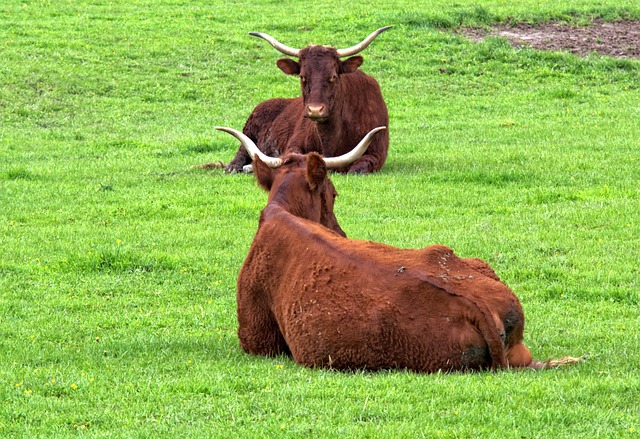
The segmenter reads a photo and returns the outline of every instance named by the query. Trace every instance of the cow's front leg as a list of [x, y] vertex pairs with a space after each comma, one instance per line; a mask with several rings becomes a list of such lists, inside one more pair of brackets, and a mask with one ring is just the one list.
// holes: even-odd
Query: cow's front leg
[[378, 170], [373, 163], [376, 160], [370, 156], [363, 156], [352, 164], [350, 167], [346, 168], [346, 172], [353, 174], [354, 173], [361, 174], [365, 174], [374, 172]]
[[254, 307], [250, 309], [238, 307], [238, 320], [239, 324], [238, 333], [241, 347], [246, 352], [255, 355], [275, 356], [281, 354], [291, 355], [289, 349], [276, 321], [270, 312]]
[[388, 143], [388, 134], [385, 130], [378, 137], [374, 138], [364, 154], [350, 166], [346, 168], [346, 172], [363, 174], [375, 172], [379, 171], [382, 167], [386, 159]]
[[225, 168], [225, 172], [230, 173], [234, 173], [242, 171], [244, 166], [251, 163], [252, 161], [246, 150], [242, 145], [241, 145], [233, 159]]

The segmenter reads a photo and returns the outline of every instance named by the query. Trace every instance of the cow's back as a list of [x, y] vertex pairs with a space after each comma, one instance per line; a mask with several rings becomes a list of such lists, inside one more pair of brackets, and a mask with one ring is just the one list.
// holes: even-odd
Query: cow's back
[[[419, 371], [474, 369], [492, 367], [490, 343], [480, 327], [491, 323], [469, 294], [453, 294], [433, 282], [432, 276], [441, 276], [446, 270], [427, 274], [416, 261], [419, 250], [403, 250], [364, 241], [345, 240], [320, 226], [282, 212], [264, 212], [259, 230], [238, 280], [238, 320], [246, 321], [255, 314], [255, 308], [262, 308], [261, 313], [271, 315], [296, 362], [310, 366], [329, 366], [339, 369], [361, 368], [374, 369], [401, 367]], [[488, 294], [502, 294], [497, 281], [490, 278]], [[475, 270], [473, 276], [484, 276]]]
[[290, 123], [282, 122], [289, 120], [296, 115], [295, 111], [301, 111], [302, 103], [302, 98], [275, 98], [263, 102], [256, 106], [244, 126], [243, 133], [249, 137], [253, 142], [259, 145], [261, 151], [268, 155], [277, 157], [284, 151], [288, 139], [293, 131], [294, 127]]

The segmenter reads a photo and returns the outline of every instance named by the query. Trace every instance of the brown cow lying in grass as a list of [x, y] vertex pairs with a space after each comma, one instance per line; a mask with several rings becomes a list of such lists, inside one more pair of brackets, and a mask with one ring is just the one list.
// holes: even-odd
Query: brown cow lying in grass
[[[277, 65], [285, 74], [299, 76], [302, 95], [296, 98], [280, 98], [270, 99], [258, 105], [253, 111], [246, 122], [243, 133], [255, 142], [262, 152], [279, 156], [292, 152], [303, 153], [315, 151], [327, 157], [339, 156], [349, 151], [374, 127], [388, 126], [389, 121], [387, 108], [378, 83], [374, 78], [359, 70], [364, 60], [361, 56], [353, 56], [364, 50], [378, 35], [392, 26], [386, 26], [375, 31], [357, 45], [344, 49], [337, 49], [326, 46], [314, 45], [301, 49], [288, 47], [266, 34], [254, 32], [250, 34], [265, 39], [283, 54], [295, 57], [297, 61], [287, 58], [278, 60]], [[373, 139], [369, 148], [358, 160], [336, 169], [341, 172], [368, 173], [380, 170], [386, 160], [389, 142], [387, 130]], [[251, 164], [251, 158], [241, 145], [234, 158], [226, 167], [226, 172], [236, 172]]]
[[[261, 154], [250, 139], [237, 131], [223, 128], [240, 139], [254, 159], [254, 171], [259, 185], [269, 192], [268, 204], [261, 213], [258, 230], [238, 277], [237, 298], [240, 345], [246, 352], [257, 355], [290, 354], [297, 363], [311, 367], [328, 367], [342, 370], [403, 368], [420, 372], [479, 370], [513, 367], [544, 368], [578, 361], [572, 358], [549, 362], [534, 362], [528, 348], [523, 344], [524, 316], [518, 299], [486, 263], [478, 259], [461, 259], [445, 246], [435, 245], [417, 250], [396, 248], [382, 244], [345, 238], [333, 212], [335, 188], [327, 176], [327, 166], [333, 166], [316, 153], [287, 155], [279, 159], [271, 159]], [[366, 146], [374, 134], [374, 130], [359, 144]], [[277, 167], [272, 170], [260, 157]]]

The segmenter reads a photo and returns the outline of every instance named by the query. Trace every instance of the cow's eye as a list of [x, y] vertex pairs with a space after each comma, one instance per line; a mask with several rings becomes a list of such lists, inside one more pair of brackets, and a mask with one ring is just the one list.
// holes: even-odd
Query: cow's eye
[[306, 81], [306, 77], [302, 76], [300, 76], [300, 79], [302, 83], [305, 83]]
[[337, 77], [338, 76], [334, 75], [330, 77], [329, 80], [330, 83], [333, 83], [337, 81]]

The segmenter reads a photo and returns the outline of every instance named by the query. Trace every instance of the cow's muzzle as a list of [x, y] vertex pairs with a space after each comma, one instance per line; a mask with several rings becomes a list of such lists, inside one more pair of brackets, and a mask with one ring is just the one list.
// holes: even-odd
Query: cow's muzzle
[[305, 117], [310, 119], [315, 122], [321, 122], [325, 121], [328, 117], [328, 113], [324, 104], [318, 105], [307, 105]]

